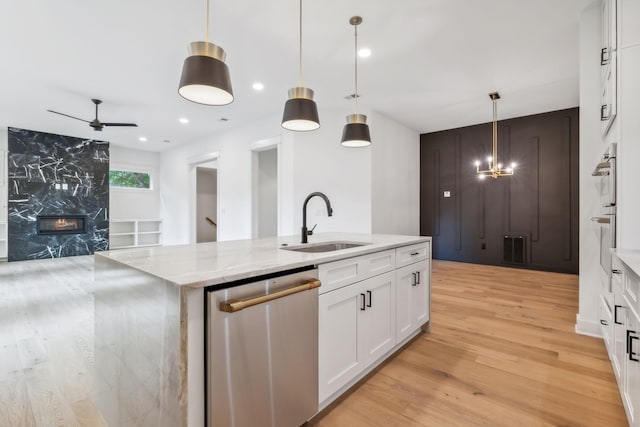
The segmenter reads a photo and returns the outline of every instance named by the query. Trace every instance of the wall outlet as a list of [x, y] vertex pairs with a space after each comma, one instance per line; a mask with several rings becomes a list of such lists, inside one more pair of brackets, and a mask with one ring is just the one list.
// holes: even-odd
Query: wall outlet
[[451, 196], [451, 192], [449, 191], [444, 191], [443, 195], [445, 199], [446, 198], [450, 198]]
[[481, 248], [482, 250], [486, 250], [486, 243], [481, 243]]

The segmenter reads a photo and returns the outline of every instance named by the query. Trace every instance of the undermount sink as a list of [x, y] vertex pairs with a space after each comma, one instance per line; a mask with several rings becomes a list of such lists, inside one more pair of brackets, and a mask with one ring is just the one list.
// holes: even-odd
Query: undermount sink
[[306, 244], [295, 246], [283, 246], [279, 249], [281, 249], [292, 251], [312, 253], [329, 252], [352, 248], [371, 244], [370, 243], [362, 242], [356, 242], [336, 241], [333, 242], [323, 242], [312, 244]]

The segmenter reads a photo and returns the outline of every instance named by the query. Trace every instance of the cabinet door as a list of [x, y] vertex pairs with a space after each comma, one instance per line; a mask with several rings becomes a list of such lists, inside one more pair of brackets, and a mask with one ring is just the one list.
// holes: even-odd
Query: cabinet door
[[401, 268], [396, 271], [396, 300], [397, 304], [396, 327], [396, 334], [397, 342], [401, 342], [414, 332], [418, 328], [429, 320], [429, 290], [430, 286], [429, 277], [429, 261], [427, 260]]
[[624, 361], [627, 347], [626, 324], [626, 317], [627, 307], [622, 294], [619, 284], [614, 281], [613, 287], [614, 295], [614, 301], [613, 316], [614, 320], [613, 335], [613, 352], [612, 363], [619, 387], [622, 387], [622, 381], [624, 365]]
[[624, 361], [625, 365], [624, 373], [623, 398], [629, 421], [629, 425], [634, 426], [640, 424], [638, 411], [640, 406], [640, 338], [639, 321], [635, 313], [629, 310], [627, 317], [627, 329], [628, 333], [626, 345], [627, 351]]
[[319, 401], [322, 402], [339, 389], [364, 369], [363, 357], [360, 351], [358, 332], [360, 319], [360, 313], [366, 309], [366, 303], [361, 296], [363, 289], [361, 284], [354, 284], [323, 294], [319, 296]]
[[359, 329], [358, 333], [360, 341], [362, 354], [365, 360], [365, 367], [372, 363], [394, 347], [396, 341], [395, 318], [396, 311], [395, 290], [395, 276], [394, 271], [362, 281], [361, 297], [365, 302], [365, 310], [360, 310]]
[[606, 347], [608, 353], [610, 358], [614, 357], [613, 356], [613, 325], [614, 327], [613, 319], [613, 315], [611, 309], [604, 296], [600, 297], [599, 315], [601, 327], [601, 331]]

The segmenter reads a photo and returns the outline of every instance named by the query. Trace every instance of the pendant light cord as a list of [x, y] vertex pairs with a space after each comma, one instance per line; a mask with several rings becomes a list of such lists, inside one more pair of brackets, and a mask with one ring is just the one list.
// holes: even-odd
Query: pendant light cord
[[493, 164], [492, 166], [494, 170], [497, 168], [498, 159], [497, 156], [497, 100], [493, 98]]
[[358, 59], [358, 53], [357, 32], [357, 25], [354, 25], [354, 30], [355, 38], [354, 36], [355, 44], [355, 52], [354, 50], [355, 56], [354, 54], [355, 60], [355, 96], [356, 114], [358, 114]]
[[208, 44], [209, 38], [209, 8], [209, 0], [206, 0], [206, 27], [205, 40]]
[[299, 87], [302, 87], [302, 0], [300, 0], [299, 3]]

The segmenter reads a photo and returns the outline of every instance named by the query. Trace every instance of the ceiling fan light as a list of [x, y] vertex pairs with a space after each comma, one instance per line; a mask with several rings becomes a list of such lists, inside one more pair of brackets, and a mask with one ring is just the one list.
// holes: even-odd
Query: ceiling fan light
[[318, 109], [313, 97], [314, 93], [312, 89], [301, 87], [296, 87], [289, 90], [288, 94], [289, 98], [285, 104], [281, 126], [284, 128], [293, 131], [311, 131], [320, 128]]
[[196, 103], [208, 105], [226, 105], [234, 101], [229, 69], [225, 62], [226, 54], [222, 48], [212, 43], [200, 41], [190, 43], [190, 56], [185, 59], [178, 92], [183, 98]]
[[360, 114], [352, 114], [347, 116], [347, 123], [344, 127], [341, 142], [342, 146], [357, 148], [369, 146], [371, 142], [369, 127], [366, 123], [366, 115]]

